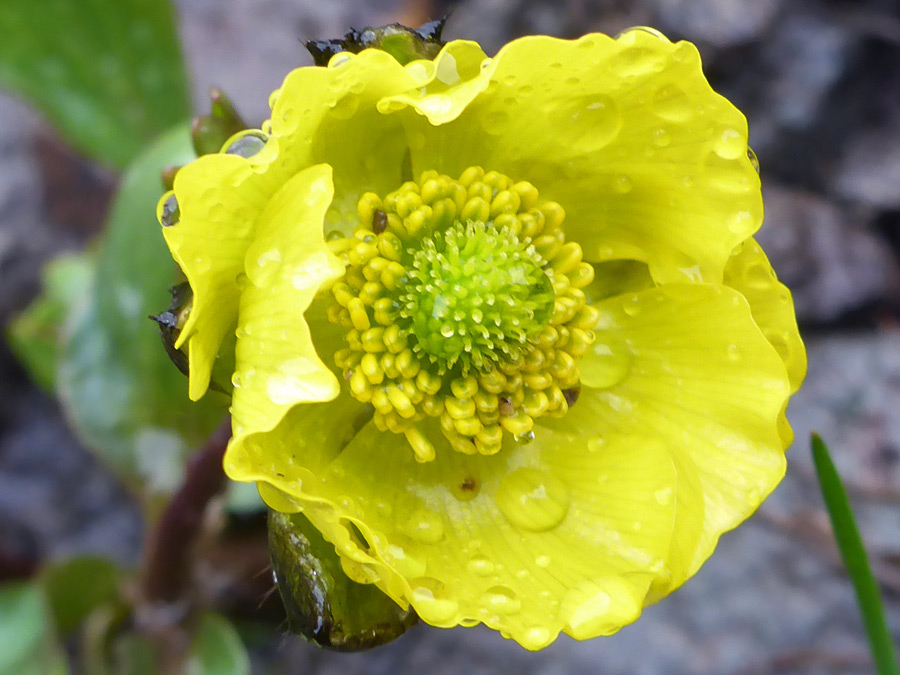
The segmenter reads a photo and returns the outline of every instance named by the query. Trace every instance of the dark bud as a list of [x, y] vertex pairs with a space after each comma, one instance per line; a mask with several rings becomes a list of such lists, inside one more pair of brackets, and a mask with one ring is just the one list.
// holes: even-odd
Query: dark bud
[[287, 613], [290, 630], [323, 647], [339, 651], [359, 651], [383, 645], [397, 638], [417, 622], [418, 618], [411, 608], [404, 610], [374, 585], [360, 584], [349, 579], [343, 571], [333, 545], [327, 542], [302, 514], [290, 515], [272, 511], [269, 518], [269, 548], [279, 592]]
[[164, 190], [168, 191], [173, 189], [174, 185], [175, 176], [182, 166], [167, 166], [161, 173], [161, 177]]
[[569, 389], [563, 390], [562, 393], [567, 403], [568, 407], [572, 407], [577, 401], [580, 395], [580, 387], [575, 387]]
[[191, 133], [195, 151], [199, 155], [218, 153], [227, 139], [239, 132], [249, 127], [241, 117], [233, 104], [224, 92], [216, 86], [210, 89], [211, 114], [195, 117], [191, 126]]
[[351, 29], [344, 37], [339, 39], [306, 41], [306, 46], [316, 66], [326, 66], [334, 55], [341, 52], [357, 53], [370, 48], [379, 49], [389, 53], [400, 63], [405, 64], [418, 59], [433, 59], [444, 45], [441, 35], [447, 18], [427, 23], [415, 30], [398, 24], [392, 24], [375, 28], [369, 27], [362, 30]]
[[169, 309], [155, 316], [148, 317], [157, 323], [164, 347], [171, 360], [182, 373], [188, 375], [188, 355], [174, 346], [189, 315], [192, 307], [193, 294], [189, 284], [185, 282], [175, 286], [170, 290], [172, 297], [172, 302]]

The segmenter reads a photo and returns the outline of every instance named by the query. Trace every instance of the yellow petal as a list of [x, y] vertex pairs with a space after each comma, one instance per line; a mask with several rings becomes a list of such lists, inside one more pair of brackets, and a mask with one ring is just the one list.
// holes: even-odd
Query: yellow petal
[[400, 120], [378, 113], [375, 104], [384, 97], [403, 92], [418, 86], [416, 78], [386, 52], [372, 49], [356, 54], [344, 52], [335, 56], [327, 67], [304, 67], [292, 71], [271, 98], [272, 116], [268, 123], [274, 136], [279, 138], [284, 153], [299, 167], [325, 162], [333, 167], [335, 196], [327, 217], [329, 226], [349, 234], [359, 222], [356, 209], [359, 196], [368, 190], [383, 195], [402, 183], [401, 168], [407, 149]]
[[588, 262], [625, 258], [646, 261], [656, 282], [698, 280], [720, 283], [724, 266], [734, 247], [757, 230], [763, 218], [759, 179], [747, 155], [747, 125], [744, 116], [725, 99], [713, 92], [702, 73], [698, 50], [686, 41], [674, 44], [658, 35], [635, 29], [616, 39], [594, 33], [573, 42], [538, 36], [518, 39], [505, 46], [485, 70], [491, 84], [451, 121], [432, 114], [418, 101], [407, 99], [412, 109], [400, 113], [406, 126], [415, 174], [431, 168], [453, 176], [476, 164], [534, 184], [543, 197], [559, 202], [565, 208], [567, 237], [581, 244]]
[[745, 298], [732, 289], [704, 284], [676, 284], [611, 298], [597, 305], [601, 315], [592, 349], [582, 360], [584, 390], [574, 408], [590, 411], [591, 427], [610, 439], [642, 432], [665, 443], [674, 456], [678, 472], [676, 529], [666, 575], [656, 583], [654, 598], [671, 591], [694, 573], [713, 550], [719, 536], [748, 517], [784, 476], [785, 460], [777, 423], [791, 390], [784, 364], [757, 327]]
[[298, 403], [330, 400], [338, 395], [338, 380], [316, 353], [304, 315], [320, 286], [343, 275], [343, 264], [330, 251], [323, 236], [323, 219], [332, 197], [331, 170], [328, 165], [318, 165], [304, 170], [292, 178], [270, 199], [257, 224], [253, 241], [246, 253], [238, 322], [232, 415], [235, 437], [273, 428], [290, 408]]
[[759, 244], [753, 239], [749, 239], [734, 250], [725, 268], [724, 284], [740, 292], [749, 302], [753, 318], [767, 339], [782, 359], [788, 372], [792, 393], [798, 390], [806, 374], [807, 362], [805, 348], [799, 333], [795, 311], [790, 290], [779, 281], [768, 259]]
[[178, 347], [188, 341], [190, 364], [190, 397], [195, 401], [205, 393], [213, 363], [224, 335], [235, 327], [240, 289], [235, 281], [243, 269], [243, 258], [251, 239], [255, 221], [271, 193], [278, 187], [281, 177], [265, 171], [278, 154], [277, 142], [270, 141], [264, 149], [251, 159], [229, 154], [206, 155], [187, 165], [176, 174], [174, 192], [179, 205], [180, 217], [176, 224], [163, 228], [163, 234], [174, 258], [184, 272], [193, 290], [193, 308], [179, 338]]
[[[301, 509], [338, 549], [349, 575], [360, 582], [374, 582], [401, 604], [412, 603], [423, 620], [438, 626], [487, 624], [532, 649], [542, 648], [563, 631], [581, 639], [614, 632], [637, 618], [652, 579], [660, 572], [669, 548], [674, 518], [674, 467], [665, 445], [637, 435], [593, 453], [589, 437], [573, 432], [574, 427], [538, 428], [536, 440], [524, 446], [510, 441], [497, 456], [467, 456], [452, 450], [434, 424], [423, 428], [437, 450], [434, 462], [417, 463], [404, 437], [366, 426], [326, 468], [305, 461], [303, 451], [289, 451], [297, 438], [284, 424], [259, 439], [259, 471], [243, 473], [240, 478], [259, 478], [273, 486], [260, 491], [277, 509]], [[265, 459], [269, 446], [292, 456], [287, 476], [277, 474], [285, 464]], [[307, 478], [297, 482], [301, 465]]]
[[378, 109], [384, 114], [410, 106], [425, 115], [432, 124], [444, 124], [458, 117], [468, 104], [490, 84], [489, 71], [481, 67], [487, 57], [478, 43], [462, 40], [457, 40], [446, 44], [433, 61], [423, 60], [412, 62], [405, 67], [421, 83], [417, 88], [403, 94], [386, 97], [379, 102]]

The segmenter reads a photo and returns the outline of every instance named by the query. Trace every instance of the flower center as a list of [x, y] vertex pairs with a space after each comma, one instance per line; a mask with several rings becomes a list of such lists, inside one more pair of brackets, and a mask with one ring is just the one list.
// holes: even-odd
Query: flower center
[[522, 354], [528, 343], [546, 324], [552, 312], [554, 295], [550, 280], [542, 268], [543, 261], [530, 244], [521, 241], [505, 227], [499, 230], [480, 221], [455, 224], [422, 240], [420, 249], [413, 254], [411, 267], [399, 296], [398, 324], [415, 337], [414, 351], [434, 363], [441, 373], [459, 365], [463, 373], [486, 370], [505, 360], [515, 360]]
[[352, 236], [331, 242], [332, 249], [347, 262], [346, 276], [332, 288], [335, 301], [329, 311], [329, 320], [346, 328], [347, 347], [334, 355], [356, 399], [373, 404], [377, 428], [405, 434], [420, 461], [431, 460], [436, 452], [419, 427], [429, 417], [439, 418], [442, 432], [454, 449], [469, 454], [493, 454], [500, 450], [505, 432], [524, 442], [532, 438], [535, 417], [564, 414], [577, 395], [579, 380], [577, 361], [591, 345], [598, 312], [586, 303], [582, 288], [593, 280], [593, 268], [583, 261], [580, 246], [566, 241], [561, 226], [565, 214], [557, 203], [541, 200], [535, 186], [472, 166], [456, 180], [431, 170], [382, 198], [370, 192], [362, 196], [357, 207], [363, 224]]

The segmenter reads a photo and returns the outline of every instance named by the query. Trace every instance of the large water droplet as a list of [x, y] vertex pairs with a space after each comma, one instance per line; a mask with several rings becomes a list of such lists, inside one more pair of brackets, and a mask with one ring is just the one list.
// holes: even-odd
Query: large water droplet
[[167, 227], [173, 226], [177, 224], [180, 218], [180, 209], [175, 194], [171, 193], [164, 201], [160, 209], [159, 220], [162, 226]]
[[684, 91], [676, 85], [666, 85], [657, 90], [653, 97], [651, 108], [654, 113], [662, 119], [673, 122], [685, 122], [693, 116], [693, 110], [688, 97]]
[[673, 492], [672, 488], [666, 487], [655, 491], [654, 496], [657, 502], [661, 505], [668, 505], [671, 501], [672, 496]]
[[268, 136], [261, 131], [254, 130], [247, 132], [230, 142], [224, 150], [225, 154], [231, 154], [246, 158], [250, 158], [260, 152], [265, 146], [268, 140]]
[[718, 138], [715, 142], [713, 148], [715, 153], [724, 159], [737, 159], [747, 152], [746, 142], [739, 131], [735, 129], [728, 128], [723, 130]]
[[622, 116], [616, 103], [611, 97], [604, 95], [599, 95], [586, 105], [582, 110], [575, 113], [572, 117], [581, 125], [585, 125], [586, 133], [582, 141], [590, 144], [591, 149], [599, 149], [609, 144], [618, 134], [622, 124]]
[[436, 543], [442, 539], [444, 534], [443, 521], [439, 515], [425, 509], [419, 509], [412, 515], [407, 524], [406, 530], [408, 535], [413, 539], [421, 543], [431, 544]]
[[352, 94], [347, 94], [334, 101], [331, 105], [331, 114], [338, 119], [347, 119], [353, 116], [359, 108], [359, 97]]
[[569, 501], [569, 492], [560, 480], [548, 472], [533, 468], [520, 468], [507, 475], [501, 482], [497, 490], [495, 498], [498, 506], [506, 518], [515, 526], [526, 530], [538, 532], [550, 530], [560, 524], [567, 512]]
[[521, 608], [521, 601], [514, 591], [504, 586], [496, 586], [489, 589], [482, 596], [481, 601], [485, 608], [491, 611], [501, 614], [516, 614]]
[[524, 648], [534, 651], [539, 650], [545, 647], [553, 640], [549, 629], [543, 626], [533, 626], [528, 628], [519, 636], [519, 640]]
[[606, 388], [613, 387], [624, 379], [630, 371], [633, 359], [631, 350], [625, 345], [615, 338], [606, 336], [601, 333], [597, 338], [579, 365], [583, 383], [596, 388]]
[[444, 595], [444, 584], [433, 578], [424, 577], [416, 579], [411, 582], [412, 590], [412, 602], [419, 616], [428, 623], [435, 625], [446, 624], [456, 617], [458, 609], [458, 602]]

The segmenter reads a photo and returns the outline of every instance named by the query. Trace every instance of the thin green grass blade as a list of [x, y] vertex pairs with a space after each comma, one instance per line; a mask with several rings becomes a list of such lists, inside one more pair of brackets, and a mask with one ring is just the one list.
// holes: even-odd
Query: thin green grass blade
[[824, 442], [816, 433], [811, 435], [811, 450], [825, 503], [830, 516], [836, 540], [848, 574], [854, 586], [873, 656], [879, 675], [900, 675], [895, 647], [885, 619], [883, 604], [878, 586], [872, 573], [864, 547], [856, 525], [846, 492]]

